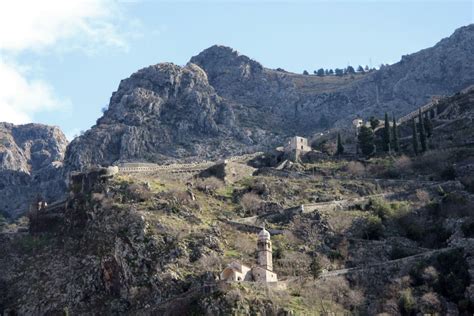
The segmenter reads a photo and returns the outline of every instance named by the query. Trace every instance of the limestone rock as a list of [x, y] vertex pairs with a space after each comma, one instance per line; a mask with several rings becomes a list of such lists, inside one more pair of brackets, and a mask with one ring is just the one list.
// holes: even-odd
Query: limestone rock
[[10, 216], [15, 217], [26, 211], [31, 201], [39, 195], [50, 202], [55, 200], [65, 192], [66, 186], [62, 176], [62, 166], [67, 143], [66, 138], [59, 128], [38, 124], [15, 125], [7, 123], [0, 123], [0, 211]]

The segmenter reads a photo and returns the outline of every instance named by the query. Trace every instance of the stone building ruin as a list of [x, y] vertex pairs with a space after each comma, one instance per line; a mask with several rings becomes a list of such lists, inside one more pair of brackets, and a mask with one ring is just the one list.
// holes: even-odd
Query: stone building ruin
[[288, 152], [292, 151], [296, 151], [305, 152], [311, 151], [311, 147], [308, 145], [308, 141], [305, 137], [295, 136], [290, 139], [290, 140], [284, 150]]

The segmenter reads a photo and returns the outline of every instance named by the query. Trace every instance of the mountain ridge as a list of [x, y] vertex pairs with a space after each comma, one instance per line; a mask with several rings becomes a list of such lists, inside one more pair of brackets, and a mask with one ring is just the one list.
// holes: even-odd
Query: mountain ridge
[[348, 127], [350, 120], [357, 116], [381, 116], [385, 112], [392, 112], [398, 116], [411, 111], [425, 103], [434, 95], [452, 94], [474, 83], [474, 65], [470, 57], [474, 52], [474, 24], [455, 30], [452, 36], [442, 40], [432, 47], [410, 55], [406, 55], [397, 63], [366, 75], [321, 77], [295, 74], [265, 68], [258, 62], [227, 46], [215, 45], [192, 57], [186, 66], [163, 63], [143, 68], [121, 82], [118, 89], [111, 97], [109, 108], [93, 127], [84, 135], [74, 140], [68, 148], [65, 160], [71, 169], [80, 169], [90, 164], [110, 164], [123, 160], [140, 160], [164, 163], [177, 160], [215, 159], [251, 150], [266, 150], [284, 142], [286, 138], [297, 134], [309, 137], [315, 133], [332, 126]]

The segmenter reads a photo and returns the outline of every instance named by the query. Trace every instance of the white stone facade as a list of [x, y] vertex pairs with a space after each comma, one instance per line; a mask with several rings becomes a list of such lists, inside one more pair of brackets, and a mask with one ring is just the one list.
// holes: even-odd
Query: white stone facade
[[234, 261], [235, 262], [232, 262], [224, 269], [220, 275], [220, 279], [223, 280], [238, 282], [243, 281], [250, 281], [253, 279], [252, 274], [251, 268], [242, 264], [238, 262]]

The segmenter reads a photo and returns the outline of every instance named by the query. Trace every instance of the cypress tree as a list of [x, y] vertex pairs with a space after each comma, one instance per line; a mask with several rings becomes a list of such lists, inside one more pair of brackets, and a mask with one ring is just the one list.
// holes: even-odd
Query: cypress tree
[[399, 152], [400, 148], [399, 143], [398, 126], [397, 126], [395, 117], [393, 114], [393, 118], [392, 135], [392, 147], [394, 151]]
[[344, 146], [343, 146], [341, 138], [340, 133], [338, 133], [337, 138], [337, 149], [336, 154], [338, 155], [342, 155], [344, 152]]
[[421, 108], [419, 110], [419, 132], [420, 136], [421, 152], [425, 152], [427, 149], [427, 145], [426, 134], [424, 126]]
[[412, 121], [412, 134], [413, 144], [413, 148], [415, 155], [418, 155], [419, 150], [418, 139], [415, 117]]
[[390, 147], [391, 137], [389, 121], [387, 112], [386, 114], [385, 112], [385, 121], [383, 137], [383, 150], [386, 152], [390, 152]]
[[360, 147], [362, 154], [368, 156], [374, 153], [375, 149], [374, 140], [374, 136], [373, 132], [371, 128], [362, 125], [359, 131], [358, 138], [359, 149]]

